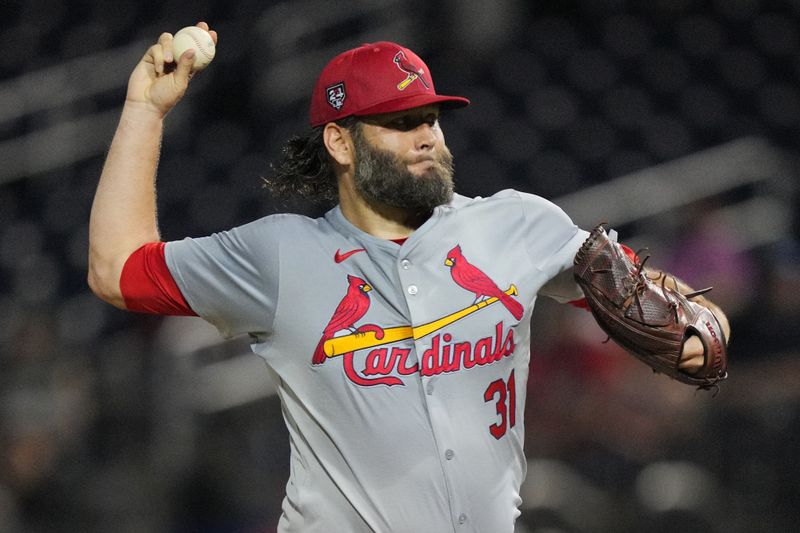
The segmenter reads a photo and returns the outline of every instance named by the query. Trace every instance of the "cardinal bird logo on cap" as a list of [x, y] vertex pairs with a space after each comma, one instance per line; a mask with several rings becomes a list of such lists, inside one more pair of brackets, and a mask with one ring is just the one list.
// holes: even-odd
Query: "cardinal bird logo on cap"
[[402, 91], [408, 87], [413, 82], [418, 79], [426, 89], [430, 88], [423, 75], [425, 74], [423, 69], [418, 67], [409, 61], [402, 50], [397, 52], [393, 59], [394, 62], [400, 70], [406, 74], [406, 78], [396, 85], [398, 90]]

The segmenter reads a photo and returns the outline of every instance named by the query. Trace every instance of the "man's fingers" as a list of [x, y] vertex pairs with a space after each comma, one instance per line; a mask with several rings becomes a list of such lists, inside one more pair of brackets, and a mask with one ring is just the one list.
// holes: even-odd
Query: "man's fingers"
[[185, 86], [191, 77], [191, 71], [194, 61], [195, 53], [195, 49], [188, 49], [179, 57], [177, 68], [175, 72], [176, 79], [181, 85]]
[[208, 32], [211, 36], [216, 46], [218, 39], [218, 35], [216, 31], [210, 29], [209, 25], [205, 22], [201, 21], [196, 24], [196, 26]]
[[172, 43], [173, 37], [170, 33], [164, 31], [159, 38], [158, 43], [161, 50], [162, 62], [162, 69], [157, 68], [157, 72], [162, 73], [164, 72], [164, 63], [169, 64], [173, 63], [176, 60], [173, 56], [173, 47]]
[[693, 335], [686, 340], [680, 361], [678, 365], [679, 369], [689, 373], [697, 372], [703, 365], [705, 361], [704, 351], [705, 351], [701, 341], [698, 337]]
[[160, 44], [155, 44], [149, 48], [143, 59], [146, 62], [152, 62], [156, 75], [160, 75], [163, 74], [164, 68], [164, 62], [162, 48]]

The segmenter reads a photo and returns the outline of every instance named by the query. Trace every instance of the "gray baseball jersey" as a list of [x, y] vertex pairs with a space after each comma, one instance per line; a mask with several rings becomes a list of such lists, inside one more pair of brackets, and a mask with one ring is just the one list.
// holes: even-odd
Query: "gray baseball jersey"
[[509, 190], [485, 199], [456, 196], [450, 205], [438, 207], [430, 218], [401, 245], [374, 237], [353, 226], [336, 207], [319, 220], [288, 214], [270, 216], [221, 234], [167, 243], [166, 262], [191, 308], [227, 336], [249, 333], [253, 351], [263, 358], [277, 386], [290, 439], [290, 472], [279, 532], [512, 532], [520, 503], [519, 489], [525, 475], [523, 415], [530, 353], [530, 316], [538, 294], [566, 301], [582, 297], [570, 274], [573, 257], [586, 236], [557, 206], [539, 197]]

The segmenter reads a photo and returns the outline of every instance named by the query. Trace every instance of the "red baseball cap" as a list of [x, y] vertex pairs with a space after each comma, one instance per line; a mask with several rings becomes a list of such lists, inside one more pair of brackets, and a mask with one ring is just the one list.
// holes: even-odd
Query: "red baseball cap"
[[385, 41], [365, 44], [342, 53], [332, 59], [322, 71], [312, 93], [310, 109], [310, 122], [312, 126], [318, 126], [352, 115], [360, 116], [399, 111], [436, 103], [449, 108], [463, 107], [471, 103], [464, 97], [437, 95], [428, 67], [414, 52], [395, 43]]

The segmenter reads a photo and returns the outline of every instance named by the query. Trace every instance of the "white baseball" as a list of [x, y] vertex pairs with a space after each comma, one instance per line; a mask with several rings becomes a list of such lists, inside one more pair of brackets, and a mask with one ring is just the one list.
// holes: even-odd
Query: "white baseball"
[[206, 31], [196, 26], [183, 27], [173, 36], [173, 52], [176, 62], [187, 49], [195, 49], [194, 63], [192, 67], [192, 71], [200, 71], [207, 67], [213, 59], [215, 55], [215, 44], [210, 34]]

